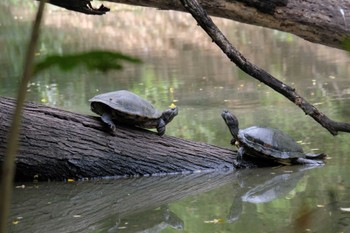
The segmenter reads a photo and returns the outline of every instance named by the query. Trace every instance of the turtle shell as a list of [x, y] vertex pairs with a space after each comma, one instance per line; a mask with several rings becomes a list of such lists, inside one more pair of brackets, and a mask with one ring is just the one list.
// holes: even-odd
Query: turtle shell
[[287, 160], [301, 158], [305, 157], [303, 150], [300, 145], [295, 142], [295, 140], [285, 133], [281, 131], [276, 129], [254, 126], [239, 131], [238, 136], [239, 141], [240, 145], [249, 150], [252, 150], [258, 152], [266, 157], [274, 158], [278, 160], [286, 159]]
[[94, 110], [97, 114], [102, 115], [105, 109], [102, 105], [108, 106], [112, 111], [112, 115], [124, 116], [128, 118], [142, 118], [151, 120], [160, 118], [163, 112], [159, 112], [151, 103], [147, 101], [135, 94], [131, 92], [124, 90], [119, 91], [111, 92], [98, 95], [89, 100], [93, 104], [98, 107]]

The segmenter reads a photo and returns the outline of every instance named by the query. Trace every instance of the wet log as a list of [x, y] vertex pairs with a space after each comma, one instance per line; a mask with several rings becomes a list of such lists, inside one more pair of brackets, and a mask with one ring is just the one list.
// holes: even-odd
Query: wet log
[[[120, 126], [115, 136], [111, 135], [109, 131], [98, 117], [84, 115], [49, 107], [34, 103], [27, 103], [24, 109], [23, 119], [20, 137], [20, 146], [16, 161], [16, 180], [31, 180], [35, 179], [44, 180], [62, 180], [70, 178], [100, 177], [111, 176], [132, 176], [195, 172], [198, 171], [233, 170], [234, 151], [198, 142], [191, 141], [165, 135], [161, 137], [154, 132], [147, 130]], [[0, 163], [3, 163], [8, 131], [15, 105], [15, 101], [10, 98], [0, 97]]]
[[[271, 1], [261, 0], [213, 0], [209, 1], [205, 0], [200, 0], [199, 3], [206, 11], [210, 15], [229, 19], [244, 23], [276, 29], [282, 31], [291, 33], [312, 42], [343, 49], [343, 42], [345, 38], [349, 38], [350, 30], [350, 22], [349, 18], [350, 6], [350, 1], [324, 0], [275, 0]], [[180, 1], [166, 0], [108, 0], [106, 1], [135, 5], [158, 8], [164, 10], [171, 10], [186, 11]]]

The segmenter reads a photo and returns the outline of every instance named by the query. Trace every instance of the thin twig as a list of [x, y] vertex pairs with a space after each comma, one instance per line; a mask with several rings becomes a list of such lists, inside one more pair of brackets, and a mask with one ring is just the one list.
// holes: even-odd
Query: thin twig
[[41, 0], [39, 6], [34, 24], [32, 30], [32, 32], [28, 48], [25, 59], [22, 80], [19, 87], [17, 98], [17, 103], [12, 122], [9, 132], [7, 144], [7, 149], [2, 169], [2, 173], [0, 191], [0, 233], [6, 233], [8, 229], [7, 227], [8, 223], [8, 219], [12, 195], [13, 184], [15, 167], [15, 160], [18, 147], [18, 139], [22, 116], [23, 107], [26, 95], [27, 90], [27, 86], [32, 75], [34, 57], [39, 34], [40, 25], [42, 20], [44, 9], [45, 4], [45, 0]]
[[196, 0], [180, 0], [181, 2], [188, 12], [190, 12], [197, 22], [206, 32], [211, 38], [221, 49], [227, 56], [234, 63], [242, 70], [251, 76], [267, 85], [287, 98], [303, 110], [305, 114], [311, 116], [316, 121], [329, 131], [332, 135], [336, 135], [340, 132], [350, 132], [350, 124], [346, 123], [333, 121], [304, 99], [302, 96], [298, 95], [294, 88], [292, 88], [274, 77], [264, 70], [256, 66], [249, 61], [236, 49], [232, 45], [219, 29], [213, 22], [206, 12]]

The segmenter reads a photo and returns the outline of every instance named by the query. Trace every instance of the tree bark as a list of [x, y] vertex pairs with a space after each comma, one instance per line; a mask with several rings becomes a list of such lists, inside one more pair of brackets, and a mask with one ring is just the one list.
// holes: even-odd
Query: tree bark
[[[119, 127], [116, 136], [111, 136], [108, 128], [104, 126], [99, 117], [86, 116], [33, 103], [27, 103], [24, 110], [20, 141], [20, 146], [16, 161], [16, 180], [32, 180], [38, 176], [40, 180], [61, 180], [72, 178], [115, 176], [126, 176], [149, 175], [192, 172], [199, 171], [228, 170], [234, 169], [234, 152], [228, 149], [221, 148], [203, 143], [186, 140], [169, 136], [160, 137], [156, 133], [141, 129]], [[0, 97], [0, 162], [3, 163], [6, 146], [6, 139], [16, 101], [10, 98]]]
[[[343, 49], [343, 45], [344, 39], [349, 38], [350, 30], [350, 22], [349, 18], [350, 8], [350, 1], [324, 0], [277, 0], [273, 1], [257, 0], [199, 0], [200, 5], [207, 11], [209, 15], [230, 19], [241, 22], [270, 28], [291, 33], [312, 42]], [[167, 10], [171, 10], [186, 11], [180, 1], [168, 0], [154, 0], [150, 1], [142, 0], [108, 0], [106, 1], [157, 8]], [[275, 5], [266, 7], [266, 2], [274, 2]]]

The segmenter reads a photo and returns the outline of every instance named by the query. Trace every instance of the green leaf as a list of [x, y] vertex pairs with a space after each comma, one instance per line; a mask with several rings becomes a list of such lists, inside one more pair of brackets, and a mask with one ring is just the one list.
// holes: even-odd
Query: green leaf
[[53, 66], [58, 66], [61, 70], [68, 71], [79, 66], [85, 66], [89, 70], [94, 70], [94, 69], [105, 72], [111, 70], [121, 70], [123, 67], [121, 63], [122, 62], [139, 63], [143, 62], [140, 59], [136, 58], [116, 52], [104, 51], [91, 51], [87, 52], [67, 55], [51, 55], [47, 57], [41, 61], [35, 64], [33, 74], [35, 75], [44, 70], [52, 67]]
[[343, 41], [343, 45], [346, 51], [347, 50], [349, 53], [350, 51], [350, 38], [345, 38]]

